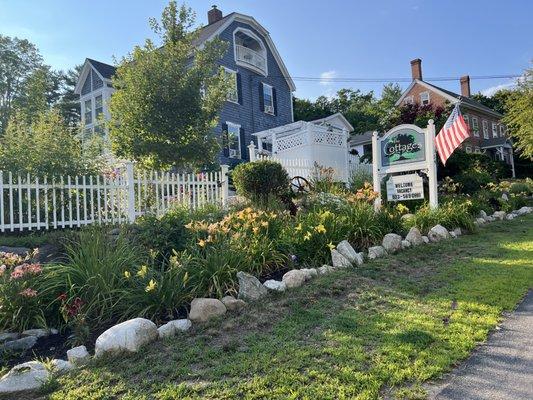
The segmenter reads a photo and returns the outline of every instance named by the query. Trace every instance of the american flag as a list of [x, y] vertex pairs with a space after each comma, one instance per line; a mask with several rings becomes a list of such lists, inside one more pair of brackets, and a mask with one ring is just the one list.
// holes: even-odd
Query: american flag
[[444, 165], [455, 149], [459, 147], [464, 140], [470, 136], [469, 128], [464, 119], [457, 104], [451, 114], [448, 118], [444, 126], [436, 137], [435, 140], [436, 148], [443, 164]]

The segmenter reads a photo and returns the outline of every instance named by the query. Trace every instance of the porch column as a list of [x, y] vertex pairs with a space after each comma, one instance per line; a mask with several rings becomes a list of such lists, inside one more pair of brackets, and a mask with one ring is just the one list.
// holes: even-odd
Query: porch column
[[273, 156], [278, 153], [277, 152], [278, 149], [276, 137], [275, 133], [273, 133], [271, 134], [272, 148], [272, 154]]
[[514, 153], [513, 148], [511, 145], [510, 152], [510, 157], [512, 172], [512, 178], [516, 178], [515, 168], [514, 163]]

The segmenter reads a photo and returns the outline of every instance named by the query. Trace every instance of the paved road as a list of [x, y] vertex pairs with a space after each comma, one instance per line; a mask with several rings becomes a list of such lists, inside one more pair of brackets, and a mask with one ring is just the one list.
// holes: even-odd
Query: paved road
[[443, 384], [430, 389], [430, 398], [436, 400], [522, 400], [533, 399], [533, 290], [530, 290], [527, 296], [514, 313], [502, 323], [501, 329], [494, 332], [489, 338], [488, 342], [472, 355], [466, 362], [450, 375]]

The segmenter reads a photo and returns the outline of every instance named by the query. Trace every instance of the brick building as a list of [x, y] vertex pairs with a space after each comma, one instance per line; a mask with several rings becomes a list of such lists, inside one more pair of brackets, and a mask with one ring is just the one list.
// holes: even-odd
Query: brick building
[[460, 78], [460, 86], [461, 94], [455, 93], [424, 81], [422, 74], [422, 59], [411, 60], [412, 81], [395, 105], [400, 106], [408, 104], [431, 105], [435, 107], [444, 107], [450, 104], [454, 105], [459, 104], [463, 116], [470, 128], [471, 137], [463, 143], [462, 148], [468, 153], [484, 153], [494, 159], [504, 161], [510, 165], [514, 176], [514, 163], [512, 143], [507, 135], [506, 126], [500, 122], [503, 115], [472, 99], [470, 89], [470, 79], [468, 75]]

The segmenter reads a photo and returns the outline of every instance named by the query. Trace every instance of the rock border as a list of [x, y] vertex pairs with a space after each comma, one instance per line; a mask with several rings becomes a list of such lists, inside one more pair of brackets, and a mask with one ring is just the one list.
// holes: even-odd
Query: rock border
[[[239, 312], [248, 304], [244, 301], [231, 296], [226, 296], [222, 299], [202, 298], [193, 299], [189, 318], [170, 321], [159, 327], [149, 320], [142, 318], [134, 318], [111, 327], [100, 335], [96, 341], [96, 355], [91, 357], [84, 345], [67, 351], [68, 361], [56, 359], [51, 362], [55, 372], [60, 374], [86, 365], [93, 359], [102, 355], [113, 356], [126, 352], [137, 352], [139, 348], [154, 341], [167, 339], [189, 330], [195, 324], [222, 318], [228, 312]], [[270, 293], [281, 293], [301, 286], [318, 275], [324, 275], [334, 271], [362, 265], [365, 259], [376, 259], [415, 246], [429, 244], [443, 240], [455, 239], [464, 234], [460, 228], [449, 231], [441, 225], [437, 225], [429, 230], [428, 236], [422, 236], [419, 230], [410, 230], [406, 238], [393, 234], [386, 234], [382, 242], [384, 246], [379, 245], [370, 247], [364, 252], [357, 253], [348, 241], [344, 240], [331, 250], [332, 266], [327, 265], [317, 268], [293, 269], [284, 274], [281, 281], [268, 280], [261, 284], [256, 278], [242, 271], [238, 273], [239, 279], [246, 282], [246, 295], [239, 291], [239, 297], [245, 297], [250, 301], [258, 300]], [[15, 394], [39, 389], [51, 374], [40, 361], [29, 361], [15, 366], [0, 379], [0, 395]], [[475, 227], [494, 221], [510, 220], [533, 212], [533, 207], [526, 206], [508, 213], [497, 211], [490, 216], [482, 210], [474, 223]], [[98, 344], [103, 342], [110, 343], [114, 338], [118, 342], [116, 346], [107, 345], [99, 348]], [[8, 339], [12, 334], [15, 342], [20, 335], [0, 331], [0, 335], [5, 334]], [[31, 330], [27, 333], [42, 333], [37, 330]], [[11, 342], [7, 340], [3, 344]]]

